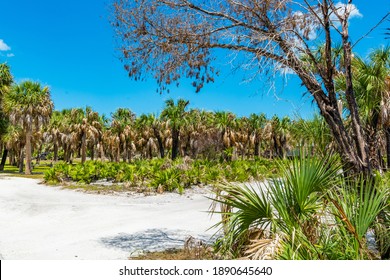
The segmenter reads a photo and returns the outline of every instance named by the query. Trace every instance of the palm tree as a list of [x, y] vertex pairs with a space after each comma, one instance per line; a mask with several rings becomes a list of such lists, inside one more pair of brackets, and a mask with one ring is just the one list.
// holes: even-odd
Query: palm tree
[[83, 164], [86, 160], [87, 152], [88, 148], [91, 152], [91, 154], [93, 157], [95, 149], [97, 145], [102, 132], [102, 124], [100, 120], [99, 114], [87, 106], [85, 110], [81, 108], [75, 108], [70, 110], [68, 118], [69, 124], [70, 133], [66, 140], [67, 144], [70, 145], [71, 150], [69, 155], [67, 156], [67, 160], [71, 159], [70, 153], [77, 151], [81, 157], [81, 161]]
[[[135, 114], [130, 111], [129, 109], [125, 108], [119, 108], [112, 114], [111, 131], [114, 135], [118, 137], [119, 141], [117, 149], [116, 149], [119, 154], [122, 149], [123, 161], [125, 162], [131, 160], [132, 147], [133, 147], [134, 130]], [[119, 156], [117, 153], [117, 158]]]
[[26, 165], [25, 174], [27, 175], [31, 174], [32, 144], [31, 142], [33, 133], [34, 132], [39, 130], [43, 124], [48, 123], [53, 109], [53, 104], [50, 97], [50, 92], [48, 87], [42, 87], [38, 82], [26, 81], [12, 87], [10, 92], [5, 95], [4, 102], [4, 111], [10, 116], [10, 121], [14, 124], [19, 124], [23, 129], [26, 135], [26, 143], [25, 147], [26, 157]]
[[3, 136], [3, 140], [5, 144], [5, 146], [10, 155], [10, 159], [9, 161], [10, 165], [17, 166], [19, 167], [19, 172], [22, 173], [23, 171], [23, 163], [24, 153], [23, 149], [25, 145], [25, 141], [26, 137], [24, 132], [22, 128], [18, 125], [13, 125], [11, 124], [7, 126], [7, 130], [5, 134]]
[[263, 136], [264, 127], [266, 123], [266, 117], [264, 113], [260, 113], [262, 114], [251, 114], [248, 119], [249, 129], [250, 135], [251, 133], [251, 139], [253, 143], [254, 147], [254, 156], [257, 157], [262, 153], [260, 153], [261, 143]]
[[221, 139], [221, 143], [223, 144], [223, 156], [224, 160], [231, 160], [232, 156], [232, 152], [230, 155], [229, 152], [229, 148], [231, 148], [235, 142], [233, 130], [235, 125], [236, 118], [235, 115], [229, 112], [223, 111], [219, 111], [215, 113], [214, 122], [215, 128], [219, 131]]
[[83, 164], [86, 161], [87, 151], [88, 148], [91, 152], [91, 156], [93, 159], [95, 152], [95, 147], [97, 146], [98, 140], [101, 134], [102, 126], [98, 112], [94, 111], [90, 107], [86, 107], [82, 121], [80, 129], [81, 135], [81, 159]]
[[297, 145], [299, 149], [306, 151], [310, 151], [311, 156], [318, 155], [325, 156], [333, 152], [335, 148], [335, 144], [332, 140], [332, 136], [328, 126], [322, 116], [316, 113], [313, 118], [308, 120], [300, 119], [296, 121], [292, 127], [292, 133], [297, 141]]
[[8, 65], [4, 63], [3, 63], [1, 64], [0, 65], [0, 146], [0, 152], [3, 151], [2, 153], [3, 155], [1, 159], [0, 166], [0, 170], [1, 172], [4, 168], [5, 163], [7, 156], [8, 150], [6, 147], [5, 143], [2, 139], [2, 137], [6, 131], [7, 130], [8, 120], [4, 113], [2, 108], [3, 106], [3, 98], [6, 93], [10, 88], [13, 82], [13, 79]]
[[99, 156], [102, 162], [105, 160], [105, 151], [104, 138], [106, 133], [109, 128], [108, 126], [109, 120], [105, 115], [106, 114], [103, 114], [99, 116], [99, 122], [101, 125], [101, 129], [99, 132], [99, 136], [97, 140], [98, 144], [97, 145]]
[[284, 117], [280, 120], [280, 118], [276, 115], [271, 119], [272, 131], [273, 149], [277, 156], [281, 158], [285, 158], [290, 138], [290, 134], [289, 129], [291, 122], [288, 116]]
[[151, 136], [152, 134], [157, 141], [160, 157], [163, 158], [165, 157], [165, 143], [164, 143], [168, 135], [167, 136], [166, 127], [166, 121], [165, 121], [161, 119], [157, 118], [155, 114], [142, 114], [138, 119], [137, 123], [139, 127], [139, 128], [147, 130], [152, 130], [145, 134], [147, 134]]
[[172, 160], [176, 159], [179, 153], [179, 149], [180, 129], [185, 123], [186, 119], [185, 118], [186, 108], [190, 102], [183, 99], [178, 99], [176, 106], [173, 99], [168, 99], [165, 103], [166, 105], [164, 109], [161, 114], [161, 119], [167, 121], [168, 125], [171, 129], [172, 145], [172, 152], [171, 156]]
[[46, 129], [45, 136], [46, 134], [46, 142], [48, 142], [53, 144], [53, 162], [57, 162], [58, 160], [58, 153], [61, 142], [61, 134], [62, 126], [64, 122], [64, 115], [59, 111], [54, 111], [52, 115], [49, 123]]

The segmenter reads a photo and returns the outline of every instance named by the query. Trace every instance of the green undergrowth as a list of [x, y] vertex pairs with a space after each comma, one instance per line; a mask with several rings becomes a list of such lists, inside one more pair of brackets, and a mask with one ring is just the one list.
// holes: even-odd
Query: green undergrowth
[[260, 181], [278, 174], [278, 165], [276, 161], [262, 159], [250, 160], [239, 160], [228, 162], [224, 162], [204, 160], [200, 160], [180, 159], [173, 161], [166, 159], [154, 159], [150, 160], [136, 160], [130, 163], [123, 163], [92, 161], [88, 161], [83, 164], [79, 163], [75, 164], [58, 163], [44, 173], [44, 178], [45, 182], [50, 184], [69, 183], [67, 184], [76, 183], [79, 185], [88, 185], [105, 181], [111, 182], [113, 185], [117, 184], [126, 186], [126, 188], [136, 188], [145, 187], [153, 190], [166, 191], [175, 191], [182, 193], [184, 189], [197, 185], [212, 185], [223, 181], [234, 182], [245, 182], [253, 180]]

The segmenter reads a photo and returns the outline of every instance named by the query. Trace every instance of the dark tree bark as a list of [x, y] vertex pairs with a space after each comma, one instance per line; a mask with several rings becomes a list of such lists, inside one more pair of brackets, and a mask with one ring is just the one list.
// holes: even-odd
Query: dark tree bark
[[179, 130], [175, 128], [172, 128], [171, 133], [172, 131], [172, 154], [171, 156], [172, 160], [175, 160], [179, 154]]
[[385, 129], [386, 146], [386, 151], [387, 165], [387, 169], [390, 170], [390, 127], [389, 127]]
[[259, 156], [259, 149], [260, 145], [259, 141], [255, 140], [254, 147], [254, 156], [257, 157]]
[[4, 169], [4, 165], [5, 167], [6, 160], [8, 153], [8, 149], [4, 148], [1, 161], [0, 164], [0, 171], [3, 171]]

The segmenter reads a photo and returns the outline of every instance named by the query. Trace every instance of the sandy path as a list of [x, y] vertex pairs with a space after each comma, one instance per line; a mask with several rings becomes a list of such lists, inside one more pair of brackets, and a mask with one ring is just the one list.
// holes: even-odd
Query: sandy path
[[205, 193], [194, 193], [190, 195], [167, 194], [155, 196], [147, 196], [139, 195], [131, 197], [87, 194], [38, 184], [38, 180], [19, 178], [9, 178], [0, 176], [0, 258], [5, 259], [126, 259], [133, 253], [143, 250], [156, 250], [169, 247], [181, 247], [184, 241], [189, 235], [206, 240], [215, 232], [207, 229], [217, 222], [218, 215], [211, 216], [207, 213], [210, 202]]

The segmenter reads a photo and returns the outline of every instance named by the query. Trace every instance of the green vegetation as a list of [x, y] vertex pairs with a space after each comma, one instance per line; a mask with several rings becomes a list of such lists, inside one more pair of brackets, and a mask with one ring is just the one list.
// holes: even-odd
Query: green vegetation
[[26, 174], [20, 172], [19, 168], [20, 167], [7, 164], [5, 165], [3, 171], [0, 173], [9, 176], [21, 177], [28, 178], [39, 179], [43, 179], [44, 177], [44, 173], [50, 169], [52, 164], [48, 161], [41, 161], [40, 164], [32, 164], [32, 171], [30, 175], [26, 175]]
[[231, 162], [201, 160], [177, 159], [174, 161], [167, 159], [154, 159], [150, 160], [136, 160], [130, 163], [124, 163], [92, 161], [88, 161], [76, 164], [58, 163], [44, 173], [44, 180], [49, 184], [68, 183], [75, 187], [72, 183], [87, 184], [101, 180], [106, 180], [114, 184], [125, 183], [126, 186], [137, 188], [147, 187], [153, 190], [164, 191], [175, 191], [182, 193], [184, 189], [196, 185], [214, 185], [222, 181], [237, 182], [245, 182], [255, 180], [262, 180], [274, 176], [278, 173], [278, 168], [277, 161], [266, 160], [262, 159], [246, 160], [239, 160]]
[[[193, 79], [196, 92], [206, 83], [214, 81], [217, 71], [212, 65], [214, 49], [219, 48], [234, 52], [234, 57], [247, 58], [241, 62], [245, 69], [265, 71], [271, 73], [280, 69], [292, 71], [297, 75], [318, 107], [320, 114], [309, 120], [276, 116], [268, 117], [262, 113], [239, 117], [228, 111], [211, 112], [188, 108], [189, 101], [168, 99], [160, 115], [146, 114], [137, 117], [129, 108], [120, 108], [107, 118], [89, 107], [54, 111], [48, 88], [31, 81], [15, 84], [8, 66], [0, 63], [0, 170], [12, 174], [25, 172], [28, 176], [44, 176], [46, 183], [67, 185], [71, 188], [83, 188], [94, 191], [120, 191], [138, 188], [160, 192], [167, 191], [181, 192], [194, 185], [213, 185], [216, 191], [215, 202], [221, 204], [221, 221], [218, 225], [221, 235], [215, 245], [217, 254], [225, 258], [276, 259], [390, 259], [390, 47], [373, 50], [366, 59], [353, 54], [348, 31], [350, 10], [330, 1], [322, 1], [316, 9], [307, 1], [298, 5], [293, 1], [259, 1], [259, 6], [246, 8], [230, 0], [224, 4], [184, 2], [148, 0], [141, 6], [133, 1], [115, 1], [113, 21], [126, 69], [131, 77], [137, 80], [152, 74], [162, 90], [182, 77]], [[271, 177], [268, 189], [237, 183], [259, 181]], [[39, 164], [40, 159], [50, 159], [51, 169]], [[110, 182], [111, 186], [95, 185], [103, 181]], [[36, 157], [36, 168], [32, 166], [32, 157]], [[315, 30], [318, 36], [310, 38]], [[188, 20], [183, 23], [183, 13]], [[334, 17], [341, 23], [335, 25]]]
[[[240, 186], [233, 184], [222, 185], [218, 189], [216, 202], [224, 204], [223, 210], [217, 213], [222, 214], [222, 221], [218, 225], [224, 234], [216, 243], [216, 249], [227, 258], [233, 258], [244, 257], [252, 259], [373, 259], [382, 258], [389, 247], [389, 223], [390, 212], [389, 204], [390, 194], [389, 187], [380, 180], [369, 182], [362, 177], [356, 180], [347, 180], [339, 174], [340, 166], [338, 161], [328, 157], [324, 159], [310, 158], [295, 159], [292, 164], [282, 165], [282, 177], [273, 179], [267, 191], [260, 187]], [[367, 241], [370, 230], [379, 242], [378, 246]]]

